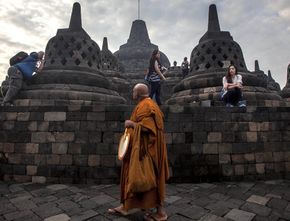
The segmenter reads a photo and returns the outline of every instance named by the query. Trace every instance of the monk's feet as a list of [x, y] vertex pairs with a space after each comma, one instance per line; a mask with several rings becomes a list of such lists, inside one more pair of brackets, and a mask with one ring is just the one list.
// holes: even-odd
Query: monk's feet
[[117, 215], [127, 216], [128, 214], [128, 213], [125, 209], [124, 211], [123, 205], [121, 205], [118, 207], [108, 209], [108, 213], [112, 214]]

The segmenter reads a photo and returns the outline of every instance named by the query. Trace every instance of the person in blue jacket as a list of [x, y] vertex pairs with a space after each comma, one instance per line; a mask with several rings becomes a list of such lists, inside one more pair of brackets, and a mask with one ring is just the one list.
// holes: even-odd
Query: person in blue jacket
[[44, 58], [44, 53], [45, 52], [42, 51], [38, 52], [33, 52], [28, 56], [24, 59], [18, 63], [9, 67], [8, 72], [8, 82], [9, 84], [7, 92], [4, 97], [1, 106], [13, 106], [12, 102], [22, 87], [23, 81], [26, 80], [28, 81], [32, 79], [32, 77], [35, 72], [38, 73], [42, 71], [44, 61], [43, 56]]

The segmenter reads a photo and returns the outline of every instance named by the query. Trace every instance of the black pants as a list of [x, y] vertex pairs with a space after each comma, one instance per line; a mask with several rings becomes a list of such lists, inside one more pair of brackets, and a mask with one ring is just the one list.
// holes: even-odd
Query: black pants
[[189, 69], [182, 69], [182, 72], [183, 78], [189, 73]]
[[237, 105], [237, 104], [241, 99], [242, 101], [242, 93], [240, 88], [235, 88], [228, 90], [226, 94], [224, 95], [223, 100], [225, 104], [230, 103], [232, 105]]
[[155, 97], [156, 103], [159, 105], [161, 105], [160, 94], [161, 90], [161, 86], [160, 81], [156, 81], [158, 82], [150, 82], [150, 98], [152, 99], [154, 95]]
[[5, 96], [3, 100], [3, 103], [12, 102], [13, 100], [16, 96], [22, 87], [23, 81], [23, 76], [22, 74], [16, 67], [12, 66], [8, 68], [8, 78], [9, 86]]

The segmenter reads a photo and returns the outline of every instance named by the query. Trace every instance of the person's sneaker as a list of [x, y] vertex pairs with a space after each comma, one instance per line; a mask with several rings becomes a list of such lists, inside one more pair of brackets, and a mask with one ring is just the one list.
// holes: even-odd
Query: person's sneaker
[[244, 101], [240, 101], [239, 100], [238, 107], [246, 107], [246, 102]]
[[228, 103], [227, 102], [226, 107], [234, 107], [232, 104]]

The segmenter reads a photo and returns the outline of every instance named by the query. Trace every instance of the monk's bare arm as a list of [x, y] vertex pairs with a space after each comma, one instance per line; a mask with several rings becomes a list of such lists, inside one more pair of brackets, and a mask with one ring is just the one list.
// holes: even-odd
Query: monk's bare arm
[[130, 120], [126, 120], [125, 123], [125, 128], [134, 128], [136, 124], [136, 123]]

